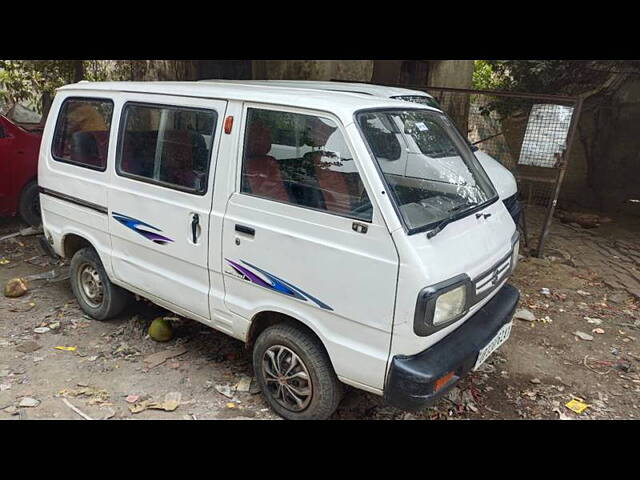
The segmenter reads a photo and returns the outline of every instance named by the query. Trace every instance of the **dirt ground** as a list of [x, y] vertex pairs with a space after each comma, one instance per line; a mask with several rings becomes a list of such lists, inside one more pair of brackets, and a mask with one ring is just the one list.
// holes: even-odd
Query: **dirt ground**
[[[333, 419], [628, 419], [640, 417], [640, 239], [640, 219], [624, 218], [591, 230], [554, 221], [544, 260], [526, 256], [527, 247], [511, 281], [521, 292], [520, 308], [532, 313], [536, 320], [515, 319], [511, 337], [477, 372], [473, 372], [435, 406], [412, 414], [386, 406], [379, 397], [350, 388]], [[101, 323], [84, 316], [75, 301], [67, 278], [28, 280], [29, 290], [24, 296], [13, 299], [0, 296], [0, 419], [81, 419], [83, 415], [95, 419], [277, 419], [254, 386], [250, 357], [242, 343], [196, 322], [179, 318], [174, 324], [174, 337], [170, 342], [157, 343], [146, 334], [152, 318], [170, 313], [141, 301], [117, 319]], [[40, 250], [35, 237], [17, 237], [0, 242], [0, 285], [13, 278], [63, 269]], [[0, 237], [24, 227], [16, 219], [0, 219]], [[182, 353], [155, 366], [146, 360], [150, 354], [167, 351]], [[564, 405], [576, 398], [588, 406], [582, 413], [575, 413]], [[530, 233], [537, 233], [541, 216], [529, 211]]]

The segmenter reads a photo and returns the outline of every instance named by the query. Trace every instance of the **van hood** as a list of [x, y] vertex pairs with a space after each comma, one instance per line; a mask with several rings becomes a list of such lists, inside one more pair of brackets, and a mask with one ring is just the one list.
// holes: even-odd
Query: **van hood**
[[[477, 308], [490, 299], [490, 295], [476, 303], [465, 317], [430, 335], [423, 337], [418, 336], [414, 333], [413, 326], [417, 297], [422, 289], [451, 279], [465, 273], [472, 281], [481, 279], [485, 275], [507, 262], [512, 250], [512, 242], [516, 227], [503, 202], [498, 200], [479, 212], [457, 220], [448, 225], [434, 237], [428, 238], [425, 232], [409, 235], [401, 229], [392, 233], [400, 255], [400, 262], [391, 356], [396, 354], [409, 355], [423, 351], [457, 328], [467, 320]], [[509, 273], [507, 270], [505, 276], [500, 278], [493, 295], [504, 284]]]
[[516, 194], [517, 192], [517, 184], [514, 175], [506, 168], [496, 160], [484, 152], [478, 150], [473, 152], [489, 177], [497, 191], [501, 200], [504, 200]]

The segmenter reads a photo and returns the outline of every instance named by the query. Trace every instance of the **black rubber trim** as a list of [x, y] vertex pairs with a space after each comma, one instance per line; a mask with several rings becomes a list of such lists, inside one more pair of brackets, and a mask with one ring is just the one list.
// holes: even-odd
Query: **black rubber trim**
[[85, 207], [104, 214], [108, 214], [108, 209], [105, 207], [71, 196], [62, 193], [47, 189], [43, 187], [39, 187], [40, 193], [81, 206]]
[[[387, 403], [395, 407], [406, 410], [414, 410], [431, 405], [442, 396], [463, 376], [473, 368], [480, 350], [490, 342], [501, 328], [511, 320], [520, 296], [518, 290], [506, 283], [497, 294], [461, 326], [438, 342], [422, 352], [411, 356], [397, 355], [393, 357], [389, 370], [384, 391], [384, 398]], [[434, 393], [433, 389], [435, 381], [453, 370], [454, 375], [444, 387]]]

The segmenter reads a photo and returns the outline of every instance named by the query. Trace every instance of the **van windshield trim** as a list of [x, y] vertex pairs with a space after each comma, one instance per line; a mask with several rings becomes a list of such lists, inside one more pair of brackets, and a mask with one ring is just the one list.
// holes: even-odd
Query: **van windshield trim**
[[[407, 235], [411, 236], [418, 233], [426, 232], [435, 228], [442, 222], [442, 219], [427, 223], [418, 227], [410, 227], [400, 209], [400, 203], [395, 191], [390, 184], [371, 148], [371, 146], [358, 120], [359, 116], [365, 113], [373, 113], [396, 112], [400, 110], [398, 107], [376, 108], [371, 108], [359, 109], [353, 113], [353, 121], [363, 141], [376, 170], [390, 196], [395, 213]], [[449, 224], [474, 214], [493, 204], [499, 200], [499, 195], [489, 179], [494, 195], [482, 202], [448, 216], [447, 224]], [[426, 106], [404, 107], [401, 111], [420, 111], [442, 116], [447, 119], [446, 115], [442, 112]], [[460, 138], [459, 141], [463, 143], [468, 149], [468, 145], [464, 140], [460, 133], [454, 128]], [[470, 155], [474, 154], [469, 150]], [[483, 170], [484, 175], [488, 177]]]

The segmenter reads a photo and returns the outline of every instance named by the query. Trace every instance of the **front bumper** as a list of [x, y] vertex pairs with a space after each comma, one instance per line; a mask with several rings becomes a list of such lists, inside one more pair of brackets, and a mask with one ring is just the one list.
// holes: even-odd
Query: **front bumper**
[[[511, 320], [519, 299], [519, 291], [514, 287], [506, 283], [496, 295], [461, 326], [423, 352], [410, 356], [397, 355], [393, 357], [384, 390], [384, 398], [386, 403], [404, 410], [414, 410], [431, 405], [446, 393], [463, 376], [472, 369], [478, 357], [479, 351], [489, 343], [503, 326]], [[435, 392], [435, 381], [453, 371], [452, 377]]]

